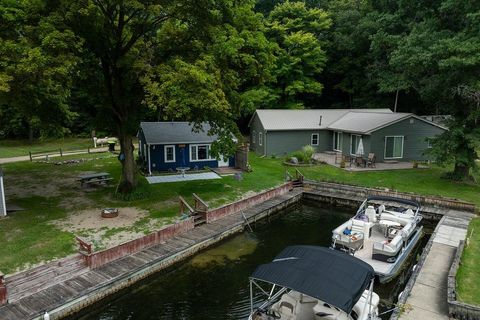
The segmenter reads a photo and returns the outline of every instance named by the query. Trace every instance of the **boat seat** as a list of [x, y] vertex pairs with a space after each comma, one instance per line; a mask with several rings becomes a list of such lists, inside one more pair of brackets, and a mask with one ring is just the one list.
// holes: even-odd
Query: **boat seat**
[[377, 221], [376, 212], [373, 206], [369, 205], [365, 211], [365, 213], [369, 220], [369, 222], [375, 222]]
[[392, 256], [396, 256], [402, 247], [403, 243], [403, 239], [402, 235], [398, 234], [389, 242], [385, 243], [375, 242], [373, 246], [372, 256], [375, 257], [375, 255], [380, 255], [392, 257]]
[[380, 220], [386, 220], [400, 223], [403, 227], [411, 221], [411, 219], [404, 217], [399, 216], [386, 211], [384, 211], [380, 216]]

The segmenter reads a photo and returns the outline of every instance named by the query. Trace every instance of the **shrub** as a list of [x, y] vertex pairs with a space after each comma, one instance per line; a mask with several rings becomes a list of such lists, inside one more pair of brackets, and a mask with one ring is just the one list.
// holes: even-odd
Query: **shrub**
[[307, 145], [302, 148], [302, 152], [304, 155], [304, 162], [310, 162], [310, 161], [312, 157], [315, 152], [315, 150], [311, 145]]

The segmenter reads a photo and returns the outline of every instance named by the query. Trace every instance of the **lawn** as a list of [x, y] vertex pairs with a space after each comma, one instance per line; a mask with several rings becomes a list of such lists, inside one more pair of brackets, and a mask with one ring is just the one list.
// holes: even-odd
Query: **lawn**
[[480, 252], [480, 218], [478, 217], [473, 219], [469, 226], [468, 234], [469, 240], [462, 255], [460, 268], [457, 273], [457, 299], [466, 303], [480, 305], [480, 281], [478, 280], [480, 275], [480, 266], [479, 262]]
[[[238, 181], [231, 177], [225, 177], [221, 179], [149, 185], [144, 177], [140, 177], [138, 189], [128, 200], [113, 196], [120, 173], [120, 166], [116, 156], [107, 153], [99, 155], [82, 155], [84, 162], [66, 165], [55, 165], [46, 163], [18, 162], [4, 165], [5, 177], [5, 186], [9, 201], [25, 209], [14, 213], [5, 219], [0, 220], [0, 270], [7, 274], [14, 272], [29, 266], [71, 254], [76, 251], [74, 235], [79, 235], [92, 241], [97, 249], [108, 247], [112, 242], [119, 243], [148, 233], [170, 223], [179, 216], [178, 195], [182, 196], [193, 204], [191, 193], [196, 193], [212, 207], [218, 206], [282, 183], [284, 178], [284, 171], [277, 161], [265, 161], [255, 156], [251, 156], [251, 164], [254, 171], [243, 175], [243, 180]], [[119, 207], [121, 212], [134, 211], [130, 223], [122, 225], [92, 225], [81, 227], [86, 222], [79, 218], [94, 213], [97, 218], [101, 209], [107, 207]], [[106, 171], [115, 179], [109, 187], [97, 188], [93, 192], [81, 188], [76, 176], [89, 171]], [[80, 157], [70, 156], [63, 159]]]
[[[429, 168], [380, 171], [351, 172], [327, 165], [300, 168], [300, 171], [309, 179], [350, 184], [369, 187], [381, 187], [406, 192], [412, 192], [425, 195], [436, 195], [460, 199], [474, 203], [480, 207], [480, 184], [457, 182], [450, 181], [442, 178], [447, 169], [435, 166]], [[476, 179], [480, 182], [480, 175], [477, 174]]]
[[89, 138], [67, 138], [63, 139], [52, 139], [30, 142], [27, 140], [0, 140], [0, 158], [4, 158], [29, 155], [29, 151], [34, 152], [57, 150], [61, 148], [65, 150], [84, 149], [89, 147], [93, 147], [93, 140]]
[[[282, 159], [260, 158], [250, 153], [250, 160], [253, 172], [243, 174], [243, 180], [238, 181], [231, 177], [225, 177], [221, 179], [149, 185], [144, 177], [140, 177], [138, 190], [128, 198], [120, 198], [113, 195], [120, 175], [120, 165], [115, 155], [105, 154], [69, 156], [76, 159], [82, 157], [84, 162], [66, 165], [55, 165], [46, 163], [24, 162], [12, 163], [4, 165], [6, 189], [9, 201], [26, 209], [15, 213], [0, 221], [0, 270], [6, 273], [11, 273], [28, 266], [68, 255], [76, 251], [73, 235], [79, 235], [92, 241], [97, 249], [108, 247], [113, 243], [122, 242], [158, 229], [179, 217], [178, 196], [182, 196], [193, 204], [191, 193], [196, 193], [213, 208], [283, 183], [286, 168], [282, 165]], [[299, 169], [307, 178], [374, 187], [383, 187], [424, 194], [448, 196], [470, 201], [480, 205], [480, 185], [450, 182], [440, 178], [446, 169], [439, 168], [368, 172], [349, 172], [326, 165]], [[97, 188], [92, 192], [81, 188], [77, 180], [78, 175], [90, 171], [108, 171], [114, 179], [109, 187]], [[122, 224], [116, 224], [119, 220], [112, 220], [111, 224], [89, 224], [83, 221], [92, 215], [97, 219], [101, 208], [116, 207], [130, 220]], [[292, 174], [295, 170], [289, 167], [288, 169]]]

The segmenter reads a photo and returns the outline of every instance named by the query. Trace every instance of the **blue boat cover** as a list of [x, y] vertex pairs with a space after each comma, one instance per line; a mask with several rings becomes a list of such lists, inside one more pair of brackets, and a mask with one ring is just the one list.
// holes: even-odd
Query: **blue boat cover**
[[368, 264], [348, 254], [322, 247], [312, 246], [289, 246], [282, 251], [271, 263], [259, 265], [250, 278], [280, 285], [318, 299], [337, 307], [349, 314], [355, 304], [369, 285], [375, 274], [373, 268]]

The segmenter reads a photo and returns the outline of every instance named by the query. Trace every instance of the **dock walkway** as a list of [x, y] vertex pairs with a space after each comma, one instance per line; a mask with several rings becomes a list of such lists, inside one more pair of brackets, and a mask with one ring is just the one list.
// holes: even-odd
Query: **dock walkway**
[[[49, 287], [44, 284], [40, 284], [44, 289], [30, 292], [14, 287], [15, 283], [7, 289], [14, 292], [21, 292], [17, 299], [0, 308], [0, 320], [16, 320], [39, 319], [43, 310], [48, 310], [53, 320], [73, 313], [88, 305], [92, 304], [99, 300], [183, 259], [235, 233], [242, 231], [246, 224], [244, 214], [248, 222], [253, 222], [285, 208], [289, 205], [298, 201], [302, 195], [302, 189], [294, 189], [286, 194], [273, 198], [246, 210], [232, 214], [216, 221], [199, 226], [190, 231], [178, 235], [162, 244], [153, 246], [95, 269], [78, 270], [69, 277], [65, 276]], [[58, 274], [58, 266], [53, 264], [43, 268], [52, 269], [50, 274]], [[36, 281], [33, 276], [27, 286], [31, 288], [37, 287], [32, 282]], [[17, 283], [23, 287], [28, 279]], [[42, 270], [48, 273], [50, 270]]]
[[431, 246], [414, 284], [406, 300], [404, 310], [400, 315], [398, 319], [407, 320], [420, 319], [443, 320], [448, 320], [447, 289], [447, 277], [455, 255], [460, 240], [464, 240], [467, 232], [468, 224], [473, 216], [473, 214], [469, 217], [466, 215], [460, 217], [454, 212], [448, 212], [440, 221], [431, 237]]

